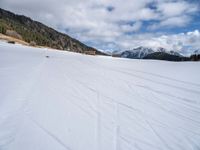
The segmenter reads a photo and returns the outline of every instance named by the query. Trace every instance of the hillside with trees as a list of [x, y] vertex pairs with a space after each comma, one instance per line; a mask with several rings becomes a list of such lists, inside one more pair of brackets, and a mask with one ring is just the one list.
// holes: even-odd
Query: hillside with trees
[[39, 22], [33, 20], [25, 16], [19, 15], [17, 15], [11, 12], [4, 10], [0, 8], [0, 33], [15, 37], [23, 40], [26, 42], [31, 43], [35, 43], [36, 45], [43, 46], [51, 47], [51, 48], [70, 51], [81, 53], [90, 54], [94, 55], [95, 54], [105, 54], [93, 48], [88, 46], [87, 46], [79, 41], [63, 33], [61, 33]]

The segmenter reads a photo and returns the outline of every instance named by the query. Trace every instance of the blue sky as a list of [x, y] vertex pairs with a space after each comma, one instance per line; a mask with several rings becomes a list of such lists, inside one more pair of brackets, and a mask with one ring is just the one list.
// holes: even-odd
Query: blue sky
[[36, 20], [40, 21], [60, 31], [64, 32], [77, 39], [91, 46], [105, 50], [116, 50], [131, 49], [138, 46], [159, 47], [163, 47], [170, 50], [182, 50], [186, 48], [196, 49], [200, 48], [200, 0], [58, 0], [11, 0], [1, 0], [0, 5], [2, 8], [10, 10], [17, 13], [29, 16]]

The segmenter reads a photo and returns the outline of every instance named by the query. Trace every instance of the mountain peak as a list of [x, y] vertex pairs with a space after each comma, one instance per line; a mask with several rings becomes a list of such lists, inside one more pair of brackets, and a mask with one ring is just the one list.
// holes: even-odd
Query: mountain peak
[[199, 55], [200, 53], [200, 49], [198, 49], [194, 51], [194, 54]]

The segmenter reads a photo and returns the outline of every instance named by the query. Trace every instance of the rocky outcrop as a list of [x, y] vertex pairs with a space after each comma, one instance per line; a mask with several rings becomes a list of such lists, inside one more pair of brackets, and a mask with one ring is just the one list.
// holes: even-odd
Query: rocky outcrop
[[12, 37], [22, 40], [22, 36], [15, 31], [13, 30], [6, 30], [6, 33], [5, 34]]

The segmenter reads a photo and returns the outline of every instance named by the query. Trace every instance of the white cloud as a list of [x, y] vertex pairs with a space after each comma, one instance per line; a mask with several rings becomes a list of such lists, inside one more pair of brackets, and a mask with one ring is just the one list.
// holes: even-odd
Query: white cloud
[[[184, 0], [125, 0], [66, 0], [18, 0], [0, 0], [0, 6], [3, 8], [8, 9], [17, 13], [29, 16], [36, 20], [40, 21], [63, 32], [67, 31], [68, 34], [84, 42], [93, 43], [97, 48], [112, 49], [118, 49], [131, 48], [135, 45], [143, 44], [152, 45], [163, 45], [167, 47], [171, 41], [164, 38], [167, 37], [158, 37], [159, 33], [153, 34], [143, 33], [145, 34], [139, 34], [142, 29], [154, 29], [154, 30], [165, 27], [166, 28], [180, 27], [185, 26], [192, 21], [192, 14], [198, 13], [198, 6], [191, 2]], [[144, 21], [156, 21], [156, 23], [149, 26], [145, 25]], [[180, 46], [176, 46], [177, 50]], [[188, 36], [189, 33], [183, 36]], [[154, 5], [151, 8], [150, 5]], [[131, 33], [133, 34], [126, 34]]]
[[184, 33], [167, 35], [157, 34], [141, 34], [133, 36], [127, 36], [122, 39], [118, 39], [116, 40], [116, 44], [120, 44], [116, 46], [113, 45], [113, 47], [123, 47], [123, 49], [132, 49], [139, 46], [150, 47], [154, 48], [157, 47], [162, 47], [170, 51], [171, 50], [182, 52], [183, 52], [187, 49], [191, 51], [193, 51], [197, 49], [200, 49], [200, 32], [199, 30], [195, 30], [195, 31]]
[[122, 32], [133, 32], [138, 31], [141, 27], [142, 26], [142, 22], [138, 22], [140, 21], [136, 22], [132, 25], [128, 24], [124, 24], [120, 26]]
[[162, 20], [158, 23], [156, 23], [148, 27], [150, 30], [154, 30], [158, 29], [162, 27], [166, 27], [170, 28], [177, 27], [184, 27], [188, 25], [191, 20], [192, 19], [188, 16], [184, 15], [183, 16], [173, 17], [168, 18], [164, 20]]
[[161, 21], [160, 26], [177, 26], [180, 27], [188, 25], [187, 24], [190, 20], [191, 19], [187, 16], [182, 16], [178, 17], [172, 17], [165, 20]]
[[189, 3], [185, 1], [178, 1], [174, 2], [170, 2], [162, 3], [158, 4], [158, 11], [160, 11], [163, 16], [167, 18], [170, 17], [180, 16], [180, 15], [193, 13], [193, 12], [197, 11], [198, 7], [197, 5]]

